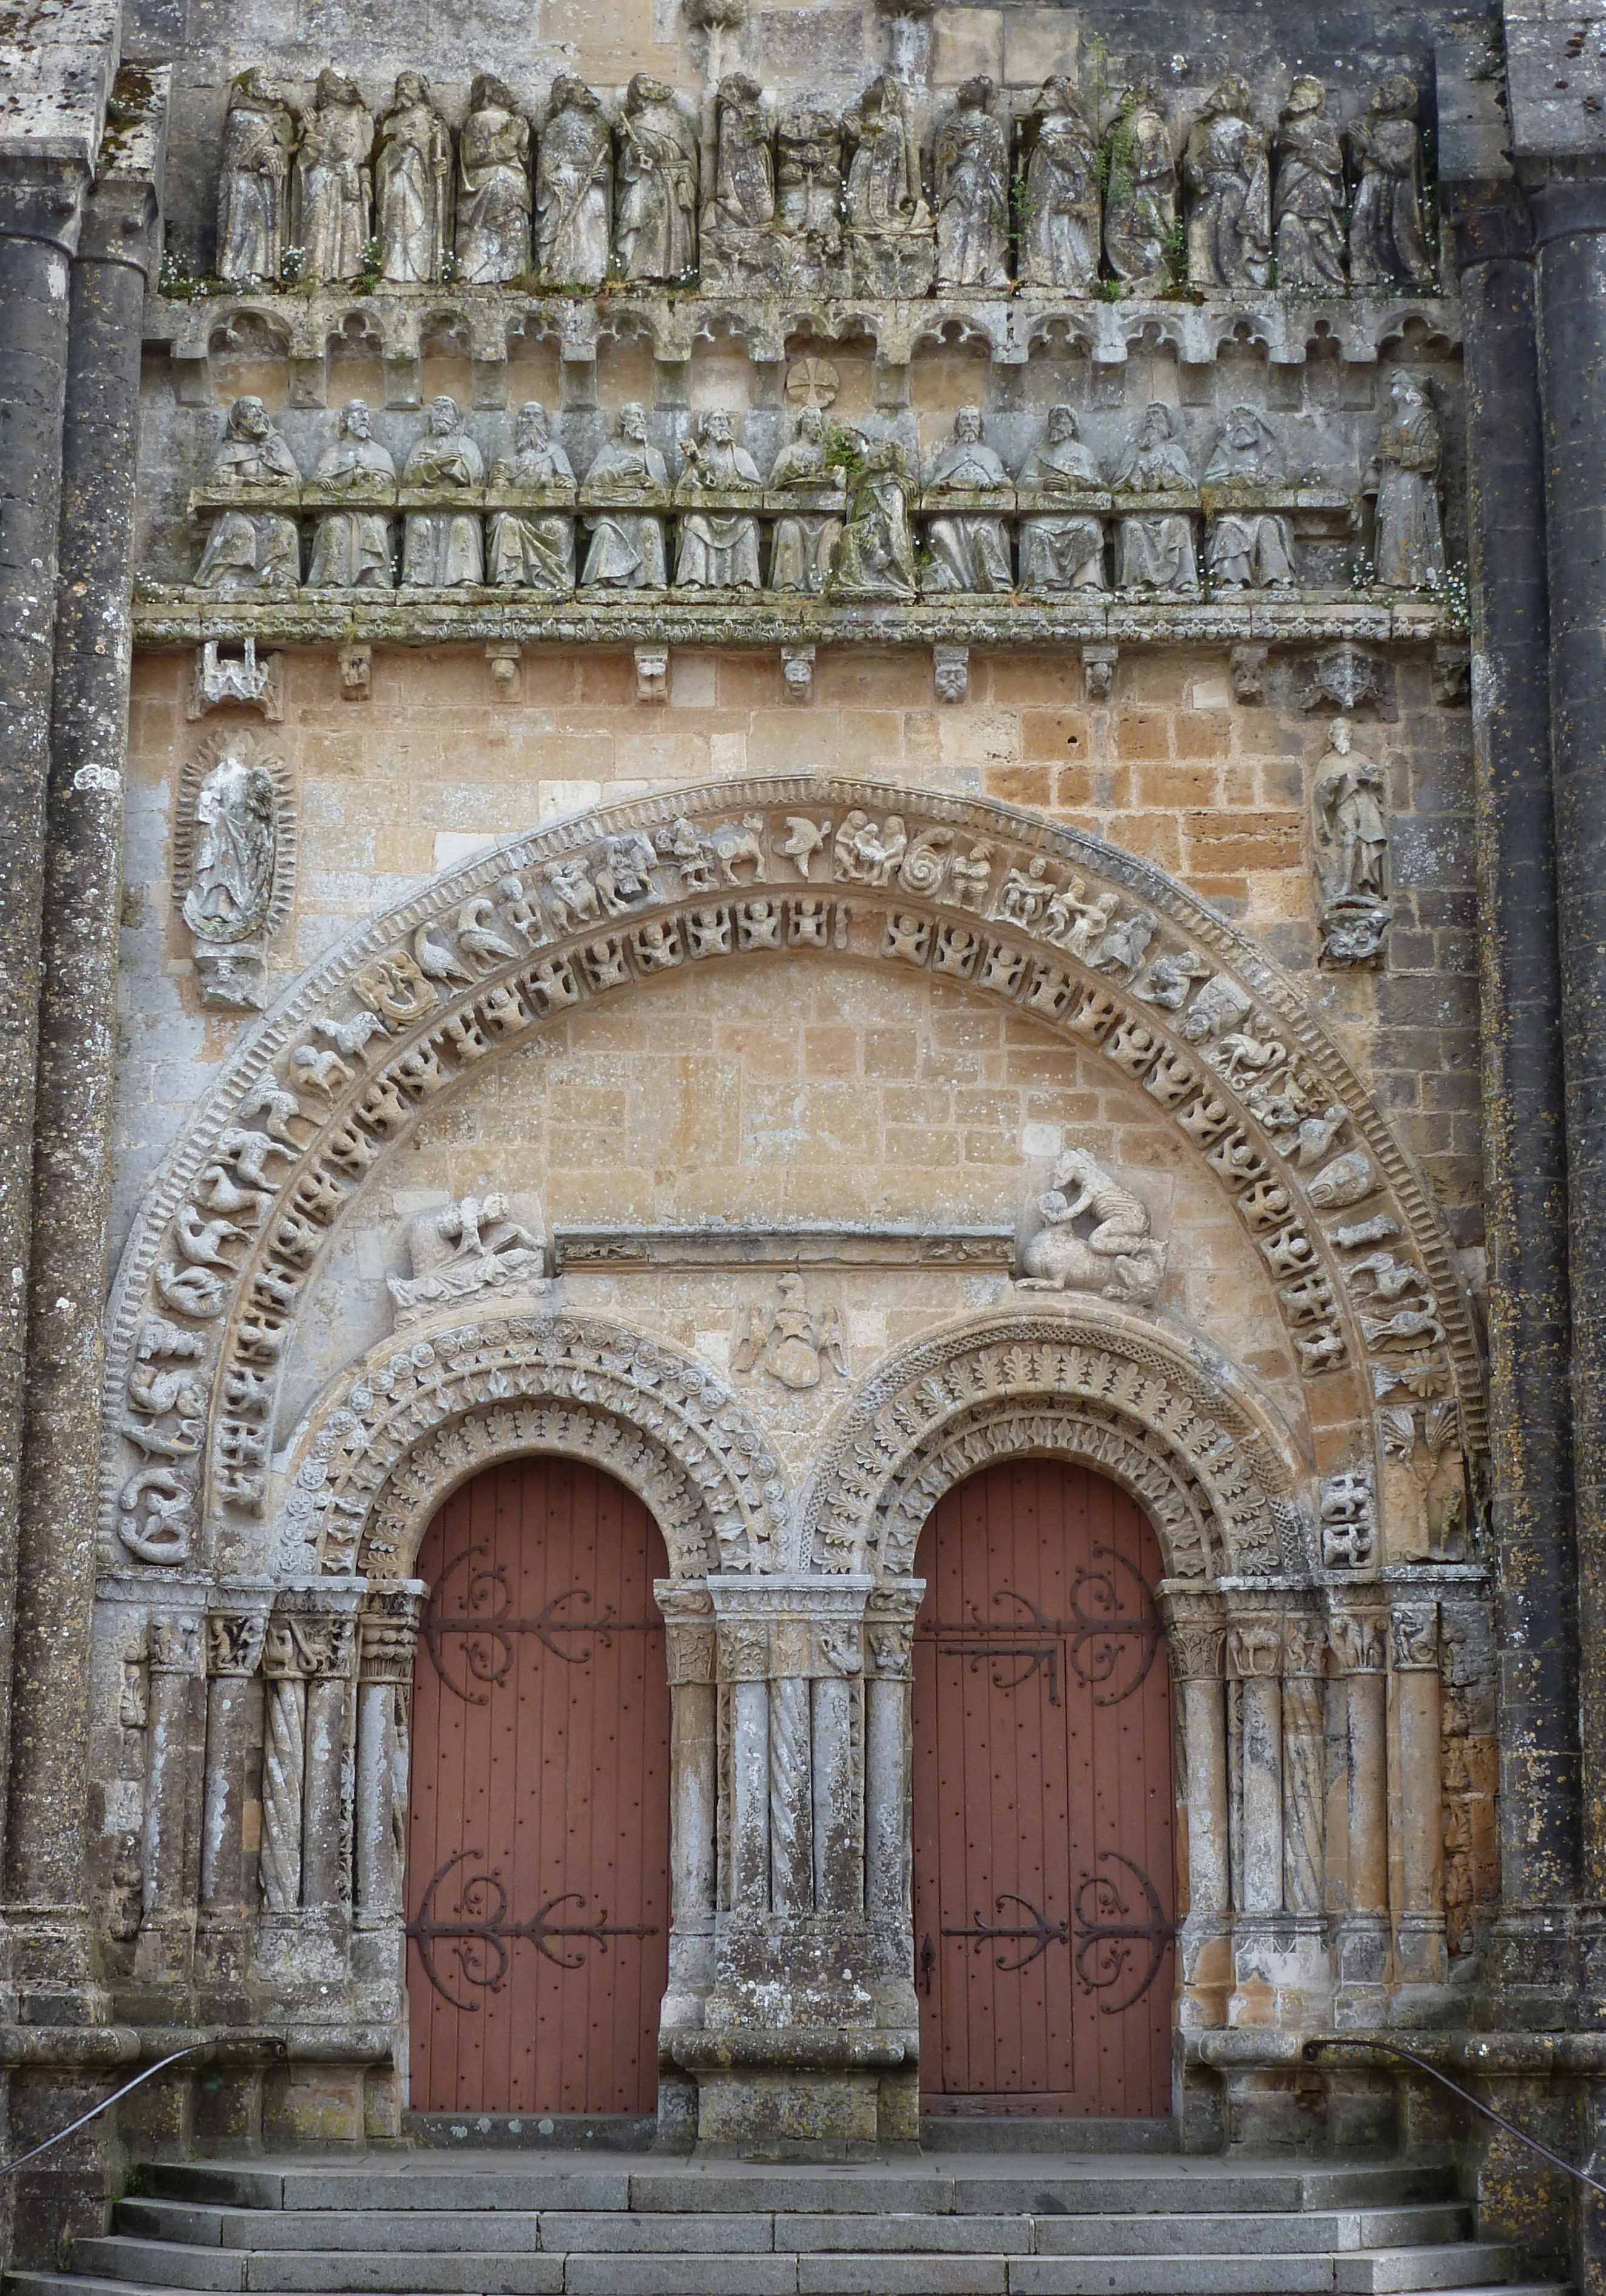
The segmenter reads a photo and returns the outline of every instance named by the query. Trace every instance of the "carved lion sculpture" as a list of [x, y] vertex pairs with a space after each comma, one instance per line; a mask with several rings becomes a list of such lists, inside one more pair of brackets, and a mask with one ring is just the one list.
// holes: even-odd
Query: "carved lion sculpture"
[[[1149, 1210], [1131, 1191], [1099, 1166], [1085, 1150], [1067, 1150], [1055, 1166], [1053, 1188], [1036, 1201], [1042, 1225], [1023, 1247], [1017, 1282], [1021, 1289], [1092, 1292], [1111, 1300], [1149, 1307], [1157, 1301], [1165, 1275], [1166, 1246], [1152, 1234]], [[1088, 1233], [1078, 1233], [1078, 1221], [1091, 1221]]]

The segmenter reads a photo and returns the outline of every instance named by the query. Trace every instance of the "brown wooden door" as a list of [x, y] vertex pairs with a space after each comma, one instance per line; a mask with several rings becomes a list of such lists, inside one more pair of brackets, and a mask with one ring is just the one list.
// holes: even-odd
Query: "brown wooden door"
[[669, 1701], [662, 1634], [650, 1585], [668, 1570], [660, 1532], [640, 1501], [607, 1475], [564, 1459], [525, 1458], [484, 1471], [447, 1502], [424, 1538], [416, 1569], [429, 1587], [416, 1671], [408, 1874], [413, 2109], [454, 2112], [647, 2112], [655, 2104], [657, 2025], [667, 1969]]
[[1148, 2117], [1169, 2114], [1173, 1966], [1174, 1782], [1169, 1672], [1153, 1596], [1161, 1564], [1154, 1532], [1137, 1505], [1104, 1477], [1056, 1462], [1029, 1458], [985, 1469], [944, 1496], [923, 1532], [917, 1565], [928, 1587], [917, 1625], [914, 1690], [914, 1934], [921, 2016], [921, 2076], [926, 2110]]

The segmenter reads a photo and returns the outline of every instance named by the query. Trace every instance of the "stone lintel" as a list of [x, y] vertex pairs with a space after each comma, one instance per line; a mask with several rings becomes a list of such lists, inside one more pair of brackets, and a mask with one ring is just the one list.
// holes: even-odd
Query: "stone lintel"
[[550, 1250], [554, 1273], [602, 1272], [803, 1265], [873, 1267], [1009, 1266], [1014, 1254], [1015, 1230], [1002, 1226], [959, 1226], [935, 1233], [913, 1223], [832, 1223], [813, 1221], [775, 1226], [709, 1224], [555, 1229]]

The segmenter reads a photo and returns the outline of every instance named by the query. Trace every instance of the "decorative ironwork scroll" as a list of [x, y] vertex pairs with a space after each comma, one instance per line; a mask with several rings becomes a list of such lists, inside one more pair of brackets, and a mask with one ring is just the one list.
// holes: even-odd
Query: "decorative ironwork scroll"
[[1083, 1875], [1078, 1882], [1073, 1917], [1078, 1932], [1074, 1958], [1078, 1980], [1086, 1992], [1106, 1992], [1129, 1986], [1120, 1998], [1099, 2003], [1101, 2014], [1117, 2014], [1133, 2006], [1152, 1986], [1175, 1933], [1175, 1925], [1165, 1919], [1160, 1899], [1150, 1879], [1132, 1860], [1115, 1849], [1099, 1852], [1099, 1863], [1111, 1862], [1126, 1869], [1141, 1893], [1143, 1919], [1122, 1893], [1123, 1886], [1116, 1876], [1104, 1874]]
[[[420, 1625], [421, 1638], [442, 1684], [466, 1702], [487, 1704], [491, 1690], [507, 1681], [514, 1662], [515, 1637], [531, 1636], [553, 1656], [570, 1666], [589, 1664], [597, 1645], [610, 1649], [615, 1635], [662, 1633], [662, 1619], [621, 1620], [610, 1605], [595, 1616], [575, 1616], [572, 1607], [594, 1604], [594, 1595], [577, 1585], [555, 1596], [532, 1619], [511, 1616], [513, 1598], [504, 1564], [468, 1569], [461, 1588], [462, 1610], [449, 1615], [442, 1607], [449, 1580], [490, 1550], [477, 1544], [465, 1548], [443, 1570], [432, 1592]], [[458, 1681], [448, 1664], [448, 1645], [457, 1652], [465, 1679]]]
[[572, 1949], [583, 1939], [606, 1953], [610, 1939], [658, 1936], [656, 1925], [610, 1925], [605, 1909], [589, 1922], [555, 1923], [550, 1917], [562, 1906], [584, 1909], [583, 1894], [567, 1891], [548, 1899], [529, 1920], [521, 1923], [510, 1917], [505, 1884], [496, 1870], [459, 1876], [457, 1915], [440, 1919], [436, 1913], [437, 1894], [449, 1875], [467, 1859], [484, 1857], [484, 1851], [473, 1849], [457, 1851], [438, 1869], [426, 1887], [417, 1917], [406, 1925], [406, 1935], [417, 1945], [422, 1966], [435, 1991], [452, 2006], [473, 2013], [484, 2005], [453, 1991], [436, 1964], [437, 1948], [445, 1948], [458, 1965], [457, 1981], [480, 1994], [499, 1992], [510, 1971], [512, 1945], [521, 1939], [530, 1942], [559, 1970], [574, 1970], [585, 1966], [585, 1952]]
[[1069, 1943], [1069, 1923], [1050, 1922], [1037, 1907], [1022, 1897], [1005, 1893], [995, 1899], [995, 1912], [1001, 1914], [1008, 1905], [1017, 1906], [1032, 1917], [1029, 1925], [988, 1924], [978, 1912], [973, 1915], [974, 1928], [943, 1928], [943, 1937], [975, 1939], [974, 1950], [979, 1954], [987, 1942], [1001, 1940], [1021, 1947], [1017, 1958], [1009, 1959], [1007, 1953], [997, 1956], [995, 1965], [1001, 1972], [1010, 1972], [1024, 1969], [1045, 1952], [1050, 1944]]
[[1108, 1567], [1079, 1570], [1071, 1586], [1069, 1618], [1050, 1618], [1033, 1599], [1009, 1587], [1000, 1588], [991, 1598], [992, 1605], [1014, 1604], [1017, 1612], [1002, 1619], [989, 1618], [976, 1602], [968, 1605], [969, 1618], [961, 1623], [935, 1621], [918, 1628], [917, 1639], [935, 1644], [948, 1655], [968, 1658], [974, 1673], [984, 1660], [992, 1661], [992, 1685], [1001, 1691], [1017, 1689], [1039, 1674], [1046, 1676], [1050, 1705], [1061, 1705], [1060, 1650], [1071, 1672], [1091, 1692], [1094, 1705], [1113, 1705], [1135, 1693], [1149, 1675], [1162, 1636], [1151, 1590], [1135, 1567], [1112, 1547], [1096, 1545], [1091, 1550]]

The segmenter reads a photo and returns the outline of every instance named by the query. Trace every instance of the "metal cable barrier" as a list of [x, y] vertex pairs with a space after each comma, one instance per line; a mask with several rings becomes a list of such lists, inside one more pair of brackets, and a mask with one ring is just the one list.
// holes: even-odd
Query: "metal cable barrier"
[[13, 2161], [0, 2164], [0, 2177], [11, 2176], [90, 2123], [138, 2087], [184, 2059], [210, 2052], [214, 2044], [204, 2042], [189, 2046], [168, 2054], [136, 2075], [113, 2093], [57, 2132]]
[[1459, 2101], [1594, 2194], [1606, 2200], [1606, 2186], [1486, 2103], [1419, 2054], [1389, 2041], [1367, 2038], [1317, 2038], [1305, 2043], [1301, 2054], [1314, 2062], [1319, 2053], [1335, 2049], [1357, 2050], [1391, 2057], [1406, 2063], [1449, 2090]]

